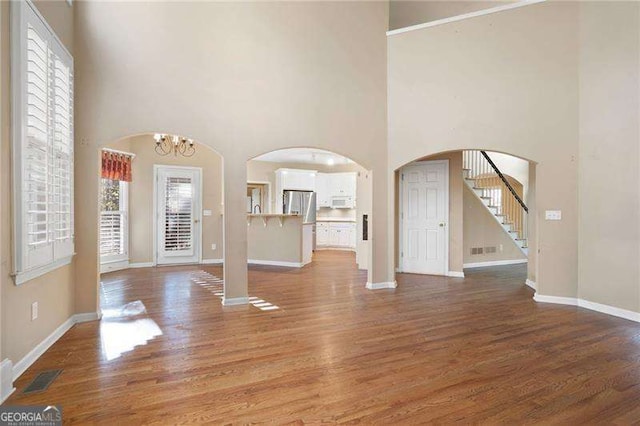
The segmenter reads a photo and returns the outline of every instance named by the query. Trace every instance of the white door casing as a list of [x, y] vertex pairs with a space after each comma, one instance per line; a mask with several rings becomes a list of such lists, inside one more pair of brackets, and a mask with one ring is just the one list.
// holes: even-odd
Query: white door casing
[[202, 194], [202, 172], [201, 168], [154, 165], [155, 180], [154, 201], [154, 229], [155, 263], [159, 265], [201, 263], [201, 236], [202, 228], [201, 224]]
[[401, 170], [400, 211], [400, 265], [402, 272], [438, 275], [448, 275], [448, 262], [449, 176], [449, 164], [447, 160], [412, 163]]

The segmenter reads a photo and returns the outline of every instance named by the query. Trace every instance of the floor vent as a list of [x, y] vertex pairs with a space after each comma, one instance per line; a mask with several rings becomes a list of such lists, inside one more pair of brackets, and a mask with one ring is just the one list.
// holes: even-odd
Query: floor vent
[[33, 381], [24, 389], [23, 394], [29, 394], [33, 393], [42, 392], [46, 390], [62, 371], [63, 370], [49, 370], [41, 373], [37, 375]]

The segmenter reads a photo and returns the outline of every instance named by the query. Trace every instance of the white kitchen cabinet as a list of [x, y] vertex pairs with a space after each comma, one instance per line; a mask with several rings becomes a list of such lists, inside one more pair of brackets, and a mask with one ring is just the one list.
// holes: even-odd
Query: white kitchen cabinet
[[356, 197], [356, 184], [357, 174], [354, 172], [348, 172], [346, 173], [332, 173], [329, 183], [330, 183], [330, 187], [329, 191], [331, 197]]
[[351, 222], [318, 222], [316, 229], [316, 245], [320, 248], [330, 248], [355, 249], [356, 243], [356, 224]]
[[316, 246], [329, 246], [329, 225], [325, 223], [318, 222], [316, 228]]
[[316, 191], [316, 176], [317, 172], [314, 170], [292, 169], [279, 169], [275, 171], [276, 177], [276, 213], [283, 213], [283, 195], [285, 190], [312, 191]]
[[292, 169], [278, 169], [276, 171], [277, 181], [279, 176], [279, 178], [282, 191], [287, 190], [314, 191], [316, 190], [315, 181], [316, 183], [316, 171], [312, 170]]
[[[317, 173], [316, 178], [317, 208], [332, 207], [332, 198], [336, 197], [343, 198], [348, 198], [355, 201], [356, 193], [356, 187], [357, 173], [353, 172], [346, 172], [344, 173]], [[351, 201], [347, 204], [352, 205]]]
[[324, 173], [316, 173], [316, 206], [318, 210], [322, 207], [331, 207], [331, 199], [329, 189], [329, 184], [330, 174]]

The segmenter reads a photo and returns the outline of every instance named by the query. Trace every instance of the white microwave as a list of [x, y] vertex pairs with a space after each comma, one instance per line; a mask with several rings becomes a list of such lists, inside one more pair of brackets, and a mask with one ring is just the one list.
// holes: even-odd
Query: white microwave
[[353, 197], [343, 196], [335, 196], [331, 198], [331, 208], [346, 208], [350, 209], [354, 208], [354, 201]]

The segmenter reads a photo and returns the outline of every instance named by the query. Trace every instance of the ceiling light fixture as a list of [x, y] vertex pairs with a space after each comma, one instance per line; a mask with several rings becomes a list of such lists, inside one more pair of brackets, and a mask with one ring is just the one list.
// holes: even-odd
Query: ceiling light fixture
[[332, 166], [336, 163], [335, 162], [333, 158], [331, 156], [327, 161], [327, 165]]
[[155, 146], [155, 151], [160, 155], [166, 156], [172, 153], [176, 156], [179, 154], [185, 157], [192, 157], [195, 153], [194, 141], [180, 136], [164, 134], [154, 134]]

